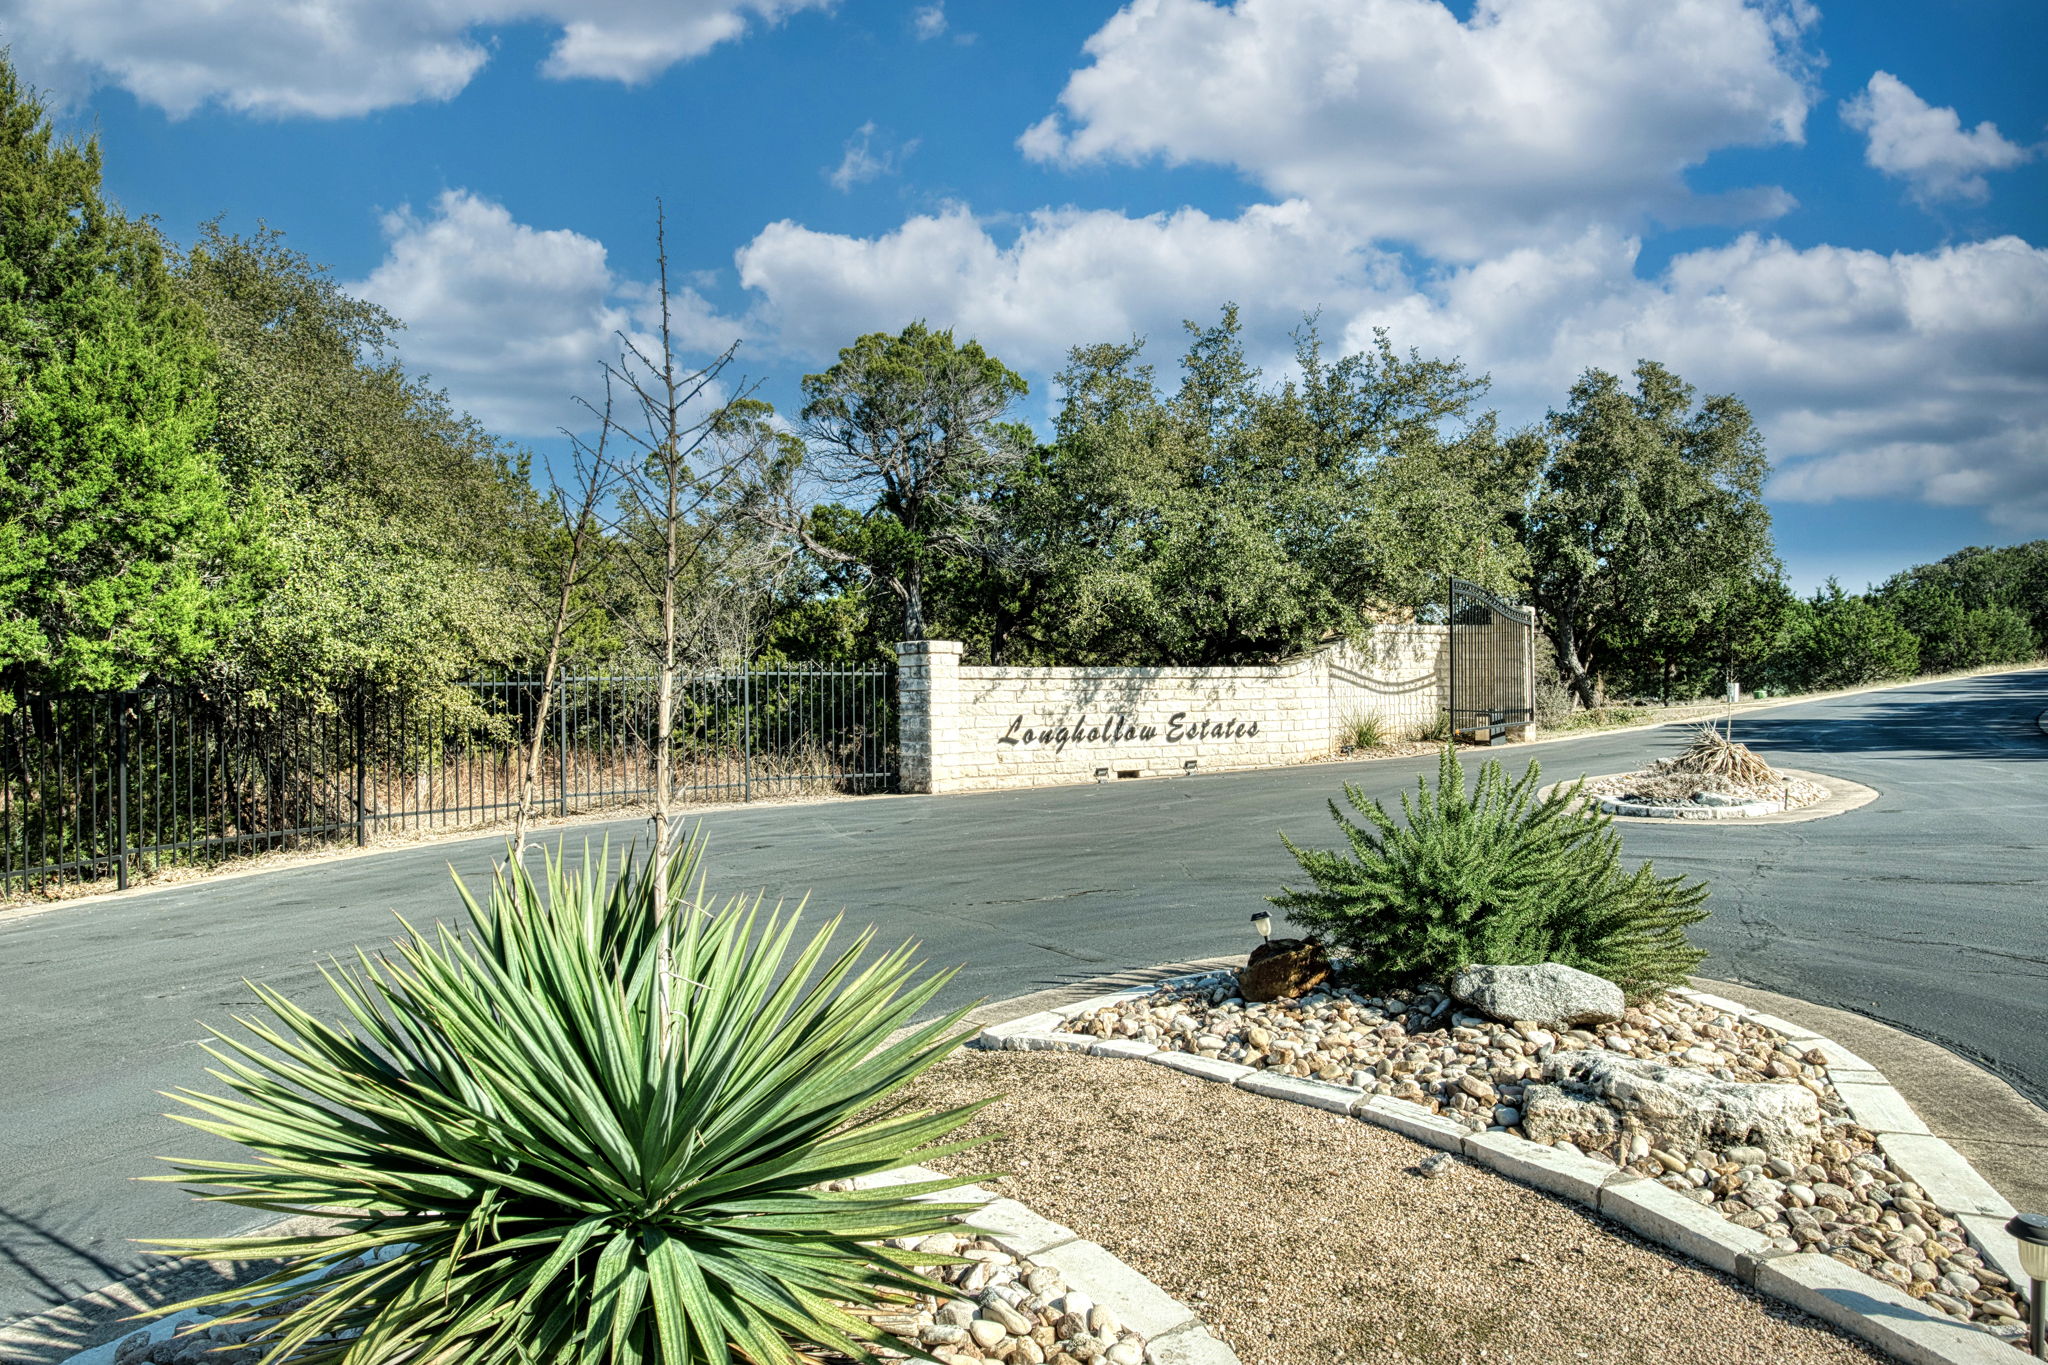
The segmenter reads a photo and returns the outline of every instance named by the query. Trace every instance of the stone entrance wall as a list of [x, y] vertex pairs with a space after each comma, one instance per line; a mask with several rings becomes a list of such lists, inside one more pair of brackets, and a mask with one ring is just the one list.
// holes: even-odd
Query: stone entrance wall
[[1448, 658], [1444, 626], [1409, 625], [1379, 628], [1362, 644], [1345, 643], [1277, 666], [1226, 668], [1019, 668], [963, 665], [958, 642], [928, 640], [898, 646], [902, 789], [939, 792], [1179, 775], [1190, 770], [1211, 771], [1285, 765], [1327, 757], [1344, 741], [1350, 721], [1377, 714], [1388, 736], [1396, 738], [1433, 725], [1446, 706]]

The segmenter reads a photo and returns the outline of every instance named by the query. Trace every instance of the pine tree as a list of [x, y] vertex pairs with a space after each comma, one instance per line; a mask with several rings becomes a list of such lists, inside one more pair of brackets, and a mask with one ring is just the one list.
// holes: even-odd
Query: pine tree
[[126, 218], [102, 198], [100, 148], [55, 137], [42, 104], [0, 57], [0, 685], [14, 691], [125, 687], [202, 655], [227, 621], [239, 535], [215, 468], [197, 446], [210, 417], [206, 346], [198, 317], [168, 274], [163, 241], [150, 224]]
[[1356, 825], [1330, 802], [1350, 852], [1307, 851], [1281, 837], [1315, 885], [1311, 891], [1286, 890], [1271, 899], [1290, 919], [1353, 959], [1354, 973], [1366, 982], [1390, 986], [1444, 981], [1467, 965], [1561, 963], [1604, 977], [1635, 997], [1680, 984], [1705, 955], [1688, 941], [1683, 930], [1705, 917], [1706, 885], [1656, 876], [1651, 863], [1625, 874], [1611, 816], [1575, 803], [1576, 785], [1536, 800], [1537, 763], [1512, 785], [1496, 760], [1485, 764], [1469, 794], [1452, 745], [1443, 747], [1435, 792], [1419, 778], [1415, 800], [1402, 796], [1400, 822], [1355, 785], [1345, 784], [1346, 801], [1366, 822]]

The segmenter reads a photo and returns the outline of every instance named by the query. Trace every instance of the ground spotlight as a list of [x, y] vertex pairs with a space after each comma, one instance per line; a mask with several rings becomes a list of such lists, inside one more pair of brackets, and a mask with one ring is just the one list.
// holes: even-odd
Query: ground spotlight
[[2029, 1350], [2037, 1359], [2044, 1356], [2044, 1281], [2048, 1281], [2048, 1214], [2018, 1214], [2006, 1224], [2004, 1230], [2017, 1240], [2021, 1267], [2032, 1283], [2029, 1298]]

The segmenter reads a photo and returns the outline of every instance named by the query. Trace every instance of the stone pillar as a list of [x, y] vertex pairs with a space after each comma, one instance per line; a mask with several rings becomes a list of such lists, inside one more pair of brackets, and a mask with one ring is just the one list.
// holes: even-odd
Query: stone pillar
[[964, 647], [959, 642], [932, 640], [898, 643], [899, 786], [903, 792], [937, 792], [951, 789], [952, 768], [960, 746], [959, 712], [960, 698], [959, 666]]

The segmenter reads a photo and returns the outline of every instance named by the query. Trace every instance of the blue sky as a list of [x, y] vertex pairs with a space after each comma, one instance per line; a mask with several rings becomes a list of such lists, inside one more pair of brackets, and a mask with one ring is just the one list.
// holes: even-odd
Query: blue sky
[[1144, 334], [1163, 368], [1179, 353], [1178, 321], [1239, 302], [1256, 359], [1283, 373], [1290, 326], [1318, 307], [1326, 339], [1349, 350], [1386, 325], [1397, 344], [1461, 357], [1495, 379], [1491, 400], [1509, 426], [1539, 420], [1581, 369], [1659, 358], [1707, 392], [1740, 393], [1762, 418], [1776, 468], [1770, 492], [1782, 556], [1802, 589], [1834, 573], [1852, 587], [1962, 546], [2048, 536], [2048, 88], [2048, 7], [2035, 0], [1658, 0], [1137, 0], [1129, 5], [985, 0], [0, 0], [0, 37], [70, 125], [100, 133], [113, 193], [182, 240], [217, 213], [236, 231], [264, 222], [409, 323], [401, 354], [494, 429], [548, 454], [620, 328], [644, 327], [655, 197], [666, 201], [686, 339], [705, 348], [743, 337], [742, 364], [778, 403], [853, 336], [923, 318], [977, 337], [1033, 380], [1025, 417], [1044, 421], [1052, 373], [1069, 345]]

